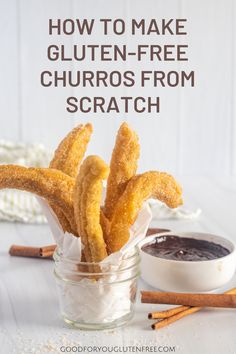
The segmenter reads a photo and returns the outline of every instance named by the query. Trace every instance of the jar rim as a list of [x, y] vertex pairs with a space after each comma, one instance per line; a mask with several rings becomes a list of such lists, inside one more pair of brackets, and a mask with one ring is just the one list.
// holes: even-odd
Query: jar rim
[[[53, 258], [55, 262], [60, 261], [60, 260], [66, 264], [73, 265], [82, 266], [87, 267], [88, 271], [80, 271], [77, 269], [76, 271], [70, 270], [70, 272], [74, 272], [77, 274], [83, 274], [83, 276], [90, 275], [96, 276], [118, 274], [125, 272], [131, 269], [139, 264], [141, 260], [140, 257], [139, 250], [138, 246], [134, 246], [134, 252], [129, 256], [125, 258], [122, 258], [120, 262], [125, 261], [125, 264], [124, 266], [119, 267], [119, 264], [110, 264], [112, 266], [117, 266], [118, 268], [119, 269], [108, 269], [103, 271], [97, 272], [93, 272], [89, 271], [89, 267], [101, 266], [99, 267], [108, 265], [109, 266], [109, 263], [105, 264], [102, 264], [102, 262], [87, 262], [74, 260], [63, 256], [63, 255], [59, 253], [60, 251], [58, 247], [54, 252], [53, 257]], [[130, 264], [131, 261], [136, 259], [138, 260]], [[126, 264], [127, 261], [128, 264]]]
[[[140, 276], [140, 270], [138, 270], [135, 274], [127, 278], [123, 279], [116, 280], [112, 280], [108, 281], [106, 278], [102, 278], [101, 276], [105, 274], [101, 273], [83, 273], [85, 277], [89, 274], [89, 275], [93, 275], [94, 277], [101, 277], [103, 285], [116, 284], [120, 284], [125, 283], [134, 279], [135, 279]], [[60, 280], [64, 280], [63, 281], [68, 283], [69, 284], [73, 284], [77, 285], [79, 281], [75, 280], [68, 279], [59, 275], [55, 269], [54, 270], [54, 276]], [[110, 275], [110, 273], [109, 273], [105, 275]], [[119, 273], [118, 271], [117, 273]], [[104, 280], [105, 279], [105, 282]]]
[[[102, 261], [100, 262], [90, 262], [74, 260], [64, 256], [63, 255], [60, 251], [59, 247], [57, 246], [54, 252], [53, 257], [54, 260], [57, 260], [56, 257], [59, 257], [63, 259], [63, 261], [65, 261], [69, 263], [74, 263], [82, 265], [93, 265], [93, 266], [97, 265], [101, 265]], [[130, 256], [123, 258], [123, 256], [122, 255], [122, 260], [127, 260], [127, 261], [131, 259], [136, 257], [139, 253], [139, 248], [137, 245], [132, 248], [135, 250]]]

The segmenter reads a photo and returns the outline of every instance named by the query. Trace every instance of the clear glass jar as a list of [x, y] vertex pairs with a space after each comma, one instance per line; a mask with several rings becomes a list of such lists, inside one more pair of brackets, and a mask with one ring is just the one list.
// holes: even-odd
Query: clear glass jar
[[55, 265], [54, 272], [57, 284], [61, 314], [65, 322], [81, 329], [103, 329], [114, 328], [123, 325], [133, 317], [137, 288], [137, 280], [140, 274], [140, 260], [139, 251], [136, 246], [130, 253], [121, 257], [116, 265], [110, 265], [102, 263], [90, 263], [74, 261], [64, 257], [60, 250], [56, 249], [54, 255]]

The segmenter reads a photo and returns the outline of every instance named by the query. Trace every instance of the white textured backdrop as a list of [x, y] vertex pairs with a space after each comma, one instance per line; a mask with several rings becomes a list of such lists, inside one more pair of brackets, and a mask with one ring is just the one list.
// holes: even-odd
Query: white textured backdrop
[[[235, 83], [236, 79], [235, 63], [236, 31], [236, 0], [112, 0], [0, 0], [0, 138], [17, 141], [41, 142], [53, 149], [59, 139], [78, 122], [91, 121], [94, 125], [94, 135], [88, 152], [98, 153], [107, 160], [113, 144], [116, 130], [122, 120], [127, 120], [140, 136], [142, 150], [140, 169], [161, 169], [180, 174], [236, 175]], [[126, 89], [97, 89], [48, 89], [40, 87], [40, 72], [48, 68], [61, 69], [58, 63], [49, 63], [46, 58], [47, 44], [59, 41], [67, 43], [78, 42], [76, 36], [65, 38], [50, 38], [47, 34], [49, 17], [56, 18], [151, 18], [174, 18], [179, 17], [188, 19], [188, 32], [187, 41], [189, 45], [189, 63], [170, 67], [196, 70], [196, 88], [167, 88], [160, 91], [150, 88], [141, 89], [136, 88]], [[109, 115], [103, 116], [91, 114], [81, 116], [67, 113], [65, 109], [65, 99], [72, 94], [76, 96], [99, 94], [120, 96], [126, 94], [136, 96], [161, 96], [161, 115]], [[134, 64], [131, 59], [125, 64], [113, 66], [109, 63], [104, 65], [83, 63], [78, 66], [72, 64], [75, 69], [134, 69]], [[150, 43], [162, 43], [168, 39], [147, 36], [142, 39], [125, 39], [131, 46], [139, 41]], [[141, 62], [136, 69], [154, 70], [158, 68], [158, 64], [149, 64]], [[124, 42], [123, 36], [107, 37], [107, 44]], [[88, 38], [84, 41], [103, 43], [105, 38], [97, 37]], [[70, 64], [63, 64], [63, 68], [70, 68]]]

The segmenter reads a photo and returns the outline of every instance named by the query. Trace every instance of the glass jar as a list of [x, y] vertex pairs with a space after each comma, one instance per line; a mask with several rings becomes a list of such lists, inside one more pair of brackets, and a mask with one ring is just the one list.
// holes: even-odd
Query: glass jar
[[54, 272], [57, 284], [61, 314], [65, 322], [81, 329], [103, 329], [114, 328], [123, 325], [133, 317], [137, 288], [137, 280], [140, 274], [140, 260], [139, 251], [136, 246], [132, 251], [119, 258], [118, 262], [111, 265], [105, 262], [97, 263], [78, 262], [67, 258], [57, 248], [54, 254], [55, 265]]

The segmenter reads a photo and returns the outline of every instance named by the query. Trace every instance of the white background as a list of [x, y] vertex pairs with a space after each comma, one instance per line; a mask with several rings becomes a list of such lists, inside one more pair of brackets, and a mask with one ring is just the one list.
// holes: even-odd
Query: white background
[[[0, 42], [1, 46], [0, 65], [0, 138], [16, 141], [41, 142], [51, 148], [55, 148], [57, 143], [71, 127], [81, 122], [89, 121], [93, 123], [95, 132], [88, 152], [102, 155], [108, 162], [117, 128], [123, 120], [127, 120], [140, 136], [141, 150], [140, 170], [159, 169], [179, 174], [226, 175], [236, 175], [236, 158], [235, 89], [235, 58], [236, 32], [235, 21], [236, 7], [234, 0], [146, 0], [121, 0], [117, 1], [99, 0], [74, 1], [70, 0], [0, 0]], [[186, 42], [189, 46], [189, 63], [180, 64], [164, 64], [165, 68], [195, 70], [196, 76], [196, 88], [166, 88], [161, 90], [150, 88], [141, 90], [137, 88], [125, 89], [61, 89], [41, 88], [39, 79], [41, 71], [50, 68], [55, 70], [60, 69], [60, 63], [49, 63], [46, 57], [47, 45], [57, 42], [63, 42], [67, 45], [74, 43], [89, 43], [120, 44], [129, 43], [131, 47], [137, 43], [153, 44], [174, 42], [173, 38], [152, 35], [143, 37], [131, 38], [127, 36], [110, 36], [104, 39], [99, 31], [91, 37], [70, 36], [61, 38], [48, 36], [48, 20], [50, 18], [111, 18], [136, 19], [187, 18], [188, 22], [187, 27], [188, 35], [176, 40]], [[94, 115], [68, 114], [65, 109], [65, 99], [72, 94], [79, 97], [89, 95], [121, 96], [125, 94], [136, 96], [161, 96], [161, 114], [157, 115], [120, 114]], [[125, 64], [97, 63], [63, 64], [64, 69], [72, 67], [77, 70], [83, 69], [132, 70], [158, 70], [158, 63], [142, 63], [136, 64], [130, 60]]]

